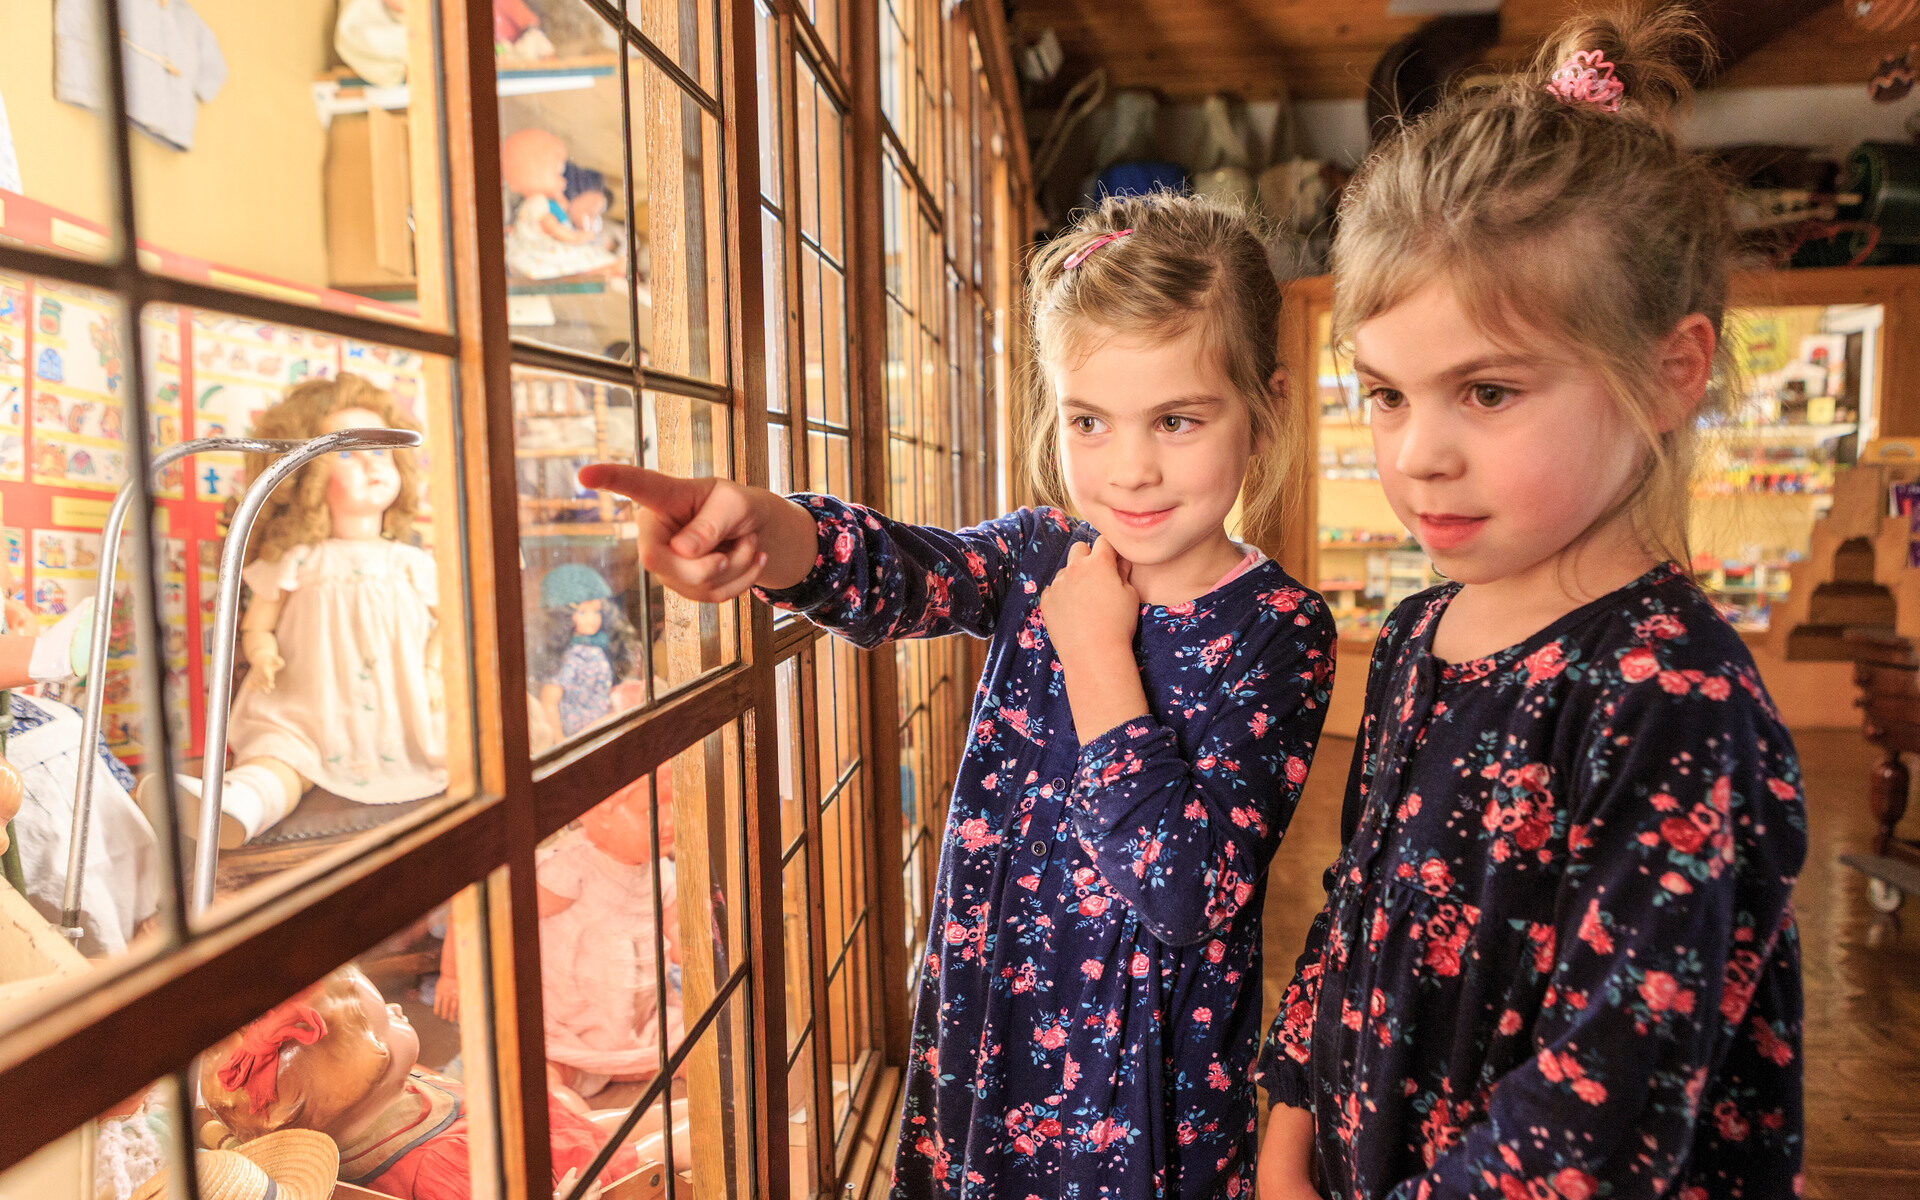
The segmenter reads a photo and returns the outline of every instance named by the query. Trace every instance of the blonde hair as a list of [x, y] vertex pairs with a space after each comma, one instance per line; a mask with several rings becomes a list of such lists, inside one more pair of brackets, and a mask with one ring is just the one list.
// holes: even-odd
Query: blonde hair
[[[1495, 337], [1539, 332], [1571, 349], [1600, 376], [1645, 443], [1647, 466], [1631, 492], [1594, 522], [1595, 529], [1627, 510], [1644, 549], [1687, 566], [1690, 478], [1697, 449], [1694, 416], [1725, 412], [1736, 373], [1724, 335], [1728, 274], [1736, 237], [1725, 182], [1704, 160], [1678, 146], [1670, 119], [1691, 93], [1681, 62], [1705, 62], [1712, 47], [1698, 21], [1682, 7], [1574, 18], [1548, 40], [1530, 68], [1490, 88], [1451, 95], [1432, 112], [1398, 132], [1357, 174], [1343, 196], [1334, 247], [1334, 340], [1350, 354], [1356, 327], [1399, 303], [1434, 278], [1447, 277], [1468, 316]], [[1675, 422], [1660, 373], [1660, 346], [1678, 324], [1693, 313], [1706, 317], [1718, 335], [1715, 378], [1699, 406]], [[1577, 51], [1600, 50], [1625, 88], [1618, 112], [1560, 98], [1545, 87], [1553, 72]]]
[[[1042, 501], [1066, 508], [1067, 497], [1049, 369], [1071, 355], [1089, 353], [1098, 338], [1109, 334], [1164, 343], [1196, 330], [1245, 405], [1256, 453], [1249, 462], [1241, 494], [1242, 527], [1249, 532], [1266, 530], [1279, 514], [1286, 471], [1296, 462], [1297, 422], [1288, 421], [1270, 381], [1278, 365], [1279, 287], [1251, 218], [1241, 210], [1213, 199], [1160, 192], [1149, 195], [1109, 197], [1035, 255], [1028, 272], [1031, 326], [1037, 351], [1030, 359], [1030, 402], [1024, 432], [1030, 477]], [[1124, 230], [1132, 233], [1097, 247], [1069, 269], [1069, 261], [1104, 237]]]
[[[409, 430], [417, 428], [388, 392], [355, 375], [345, 372], [332, 380], [310, 380], [290, 388], [283, 399], [261, 413], [249, 435], [263, 439], [306, 440], [320, 435], [325, 418], [342, 410], [358, 408], [374, 412], [386, 427]], [[324, 455], [307, 464], [269, 496], [255, 525], [246, 560], [275, 560], [297, 545], [321, 543], [332, 536], [332, 521], [326, 498], [332, 456]], [[413, 545], [419, 506], [418, 469], [413, 448], [389, 450], [400, 479], [399, 495], [383, 516], [382, 526], [385, 537]], [[246, 455], [247, 478], [255, 479], [274, 461], [270, 455]]]

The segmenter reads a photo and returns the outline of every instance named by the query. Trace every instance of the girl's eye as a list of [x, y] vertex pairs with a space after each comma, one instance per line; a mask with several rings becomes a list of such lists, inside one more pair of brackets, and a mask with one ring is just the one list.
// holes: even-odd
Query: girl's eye
[[1367, 393], [1367, 397], [1374, 407], [1384, 410], [1394, 410], [1400, 408], [1405, 402], [1402, 394], [1392, 389], [1381, 387], [1373, 389]]
[[1168, 433], [1177, 433], [1192, 427], [1194, 423], [1192, 418], [1175, 415], [1166, 415], [1159, 419], [1158, 424], [1161, 430]]
[[1089, 415], [1081, 414], [1067, 417], [1069, 427], [1079, 433], [1088, 434], [1096, 433], [1097, 419]]
[[1488, 409], [1499, 408], [1509, 400], [1514, 393], [1512, 389], [1492, 384], [1473, 384], [1470, 389], [1471, 396], [1477, 406]]

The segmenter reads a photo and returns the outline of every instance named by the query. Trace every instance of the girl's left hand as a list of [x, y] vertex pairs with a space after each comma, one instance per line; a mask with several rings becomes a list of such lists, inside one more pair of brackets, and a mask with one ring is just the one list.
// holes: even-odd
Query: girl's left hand
[[1140, 597], [1129, 582], [1130, 568], [1104, 535], [1091, 548], [1077, 543], [1069, 551], [1067, 562], [1041, 596], [1040, 607], [1051, 641], [1064, 662], [1085, 653], [1112, 654], [1119, 651], [1131, 665], [1131, 645], [1139, 621]]

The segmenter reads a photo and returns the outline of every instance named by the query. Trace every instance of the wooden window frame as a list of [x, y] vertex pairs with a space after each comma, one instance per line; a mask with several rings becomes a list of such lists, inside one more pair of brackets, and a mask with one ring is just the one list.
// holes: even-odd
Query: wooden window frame
[[[420, 143], [445, 147], [415, 167], [441, 203], [419, 206], [420, 279], [445, 279], [445, 294], [416, 328], [148, 272], [133, 252], [136, 218], [128, 124], [111, 118], [118, 256], [99, 262], [0, 244], [0, 269], [111, 292], [126, 302], [128, 330], [148, 303], [188, 306], [410, 349], [449, 361], [461, 451], [440, 486], [463, 537], [475, 794], [371, 842], [339, 870], [299, 877], [261, 903], [189, 932], [181, 900], [167, 914], [173, 947], [158, 956], [99, 973], [71, 1002], [0, 1035], [0, 1096], [33, 1097], [0, 1126], [0, 1171], [158, 1078], [183, 1073], [201, 1049], [458, 894], [491, 933], [491, 1063], [469, 1063], [471, 1104], [498, 1137], [474, 1139], [474, 1196], [548, 1196], [550, 1172], [534, 874], [535, 846], [596, 803], [715, 730], [737, 723], [743, 749], [745, 926], [756, 1192], [788, 1195], [785, 965], [779, 755], [762, 744], [777, 735], [776, 664], [801, 655], [804, 699], [822, 637], [755, 604], [743, 610], [737, 662], [540, 760], [529, 761], [511, 379], [516, 364], [633, 388], [695, 397], [725, 406], [737, 479], [766, 481], [768, 458], [754, 0], [715, 0], [718, 94], [699, 97], [719, 122], [726, 381], [706, 383], [513, 340], [508, 321], [490, 0], [442, 0], [438, 9], [439, 95]], [[883, 500], [887, 491], [881, 146], [895, 148], [942, 249], [935, 269], [962, 279], [966, 314], [989, 311], [1002, 321], [1002, 355], [990, 364], [984, 343], [938, 387], [982, 389], [980, 435], [1003, 428], [1017, 397], [1009, 360], [1019, 352], [1015, 223], [1029, 212], [1032, 193], [1003, 17], [993, 4], [909, 0], [937, 39], [935, 88], [966, 87], [969, 112], [995, 106], [1000, 144], [970, 176], [972, 205], [993, 201], [999, 253], [989, 262], [975, 245], [958, 260], [942, 204], [879, 111], [879, 0], [839, 4], [832, 47], [807, 22], [801, 0], [767, 0], [780, 30], [775, 52], [805, 53], [845, 106], [846, 290], [853, 500]], [[868, 913], [866, 986], [874, 1066], [850, 1103], [850, 1138], [819, 1137], [818, 1187], [868, 1184], [883, 1155], [908, 1045], [899, 811], [885, 782], [899, 779], [898, 666], [892, 653], [859, 654], [861, 789]], [[965, 716], [958, 685], [978, 672], [980, 647], [951, 654], [943, 724], [956, 743], [941, 765], [950, 779]], [[796, 222], [793, 71], [780, 71], [784, 228]], [[956, 503], [970, 520], [992, 515], [995, 450], [985, 445]], [[130, 573], [143, 597], [141, 639], [160, 644], [159, 603], [152, 572]], [[795, 481], [807, 480], [804, 390], [789, 399]], [[788, 365], [798, 363], [798, 257], [786, 256]], [[129, 355], [129, 427], [146, 428], [142, 355]], [[821, 954], [811, 955], [816, 1048], [827, 1003]], [[944, 155], [949, 126], [937, 105], [916, 136]], [[983, 50], [990, 97], [976, 95], [971, 63], [950, 51], [977, 44]], [[108, 36], [112, 112], [125, 111], [117, 38]], [[682, 88], [699, 86], [671, 56], [651, 52], [650, 62]], [[820, 920], [822, 873], [808, 864], [809, 906]], [[831, 1114], [825, 1075], [816, 1070], [816, 1095]], [[143, 476], [148, 452], [137, 446], [129, 469]], [[818, 845], [818, 811], [809, 813], [809, 844]], [[803, 738], [808, 779], [817, 747]], [[579, 0], [618, 17], [610, 0]], [[943, 160], [935, 184], [956, 174]]]

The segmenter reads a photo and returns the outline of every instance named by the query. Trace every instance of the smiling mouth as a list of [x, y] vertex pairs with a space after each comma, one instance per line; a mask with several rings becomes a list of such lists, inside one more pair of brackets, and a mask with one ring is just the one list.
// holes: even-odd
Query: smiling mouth
[[1146, 512], [1135, 512], [1113, 508], [1109, 509], [1123, 524], [1139, 529], [1149, 528], [1159, 523], [1169, 516], [1174, 509], [1170, 507]]

